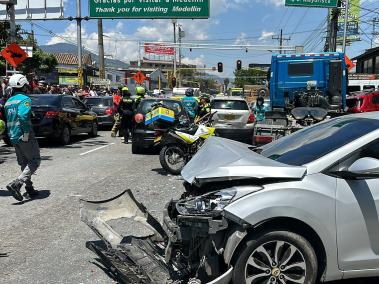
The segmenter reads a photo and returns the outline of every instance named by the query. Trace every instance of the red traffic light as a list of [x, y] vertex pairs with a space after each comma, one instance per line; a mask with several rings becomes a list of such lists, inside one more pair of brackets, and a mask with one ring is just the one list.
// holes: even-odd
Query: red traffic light
[[237, 60], [236, 68], [237, 70], [241, 70], [242, 68], [242, 61], [241, 60]]
[[217, 68], [219, 73], [222, 73], [223, 71], [223, 63], [221, 62], [219, 62], [217, 66], [219, 67]]

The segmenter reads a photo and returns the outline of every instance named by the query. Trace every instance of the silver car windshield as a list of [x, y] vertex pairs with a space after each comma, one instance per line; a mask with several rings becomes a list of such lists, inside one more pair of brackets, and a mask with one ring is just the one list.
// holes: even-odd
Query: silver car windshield
[[276, 161], [290, 165], [299, 166], [312, 162], [341, 147], [379, 128], [379, 121], [374, 119], [345, 117], [342, 117], [309, 127], [292, 135], [285, 137], [263, 147], [261, 153], [261, 155]]

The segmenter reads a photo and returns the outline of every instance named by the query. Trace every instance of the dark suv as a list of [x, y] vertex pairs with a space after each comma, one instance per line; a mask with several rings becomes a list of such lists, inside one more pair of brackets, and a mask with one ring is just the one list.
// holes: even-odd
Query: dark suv
[[57, 139], [61, 144], [65, 145], [70, 144], [71, 136], [83, 133], [87, 133], [91, 136], [97, 136], [97, 117], [95, 113], [91, 111], [80, 101], [72, 96], [64, 95], [39, 95], [30, 95], [32, 102], [32, 120], [33, 128], [37, 137], [44, 137]]
[[135, 129], [132, 142], [132, 154], [140, 154], [145, 150], [154, 147], [155, 132], [153, 123], [147, 126], [145, 124], [145, 116], [151, 109], [152, 105], [156, 103], [161, 102], [165, 105], [171, 109], [176, 110], [175, 113], [176, 119], [174, 125], [180, 123], [178, 122], [184, 123], [189, 121], [188, 115], [185, 111], [181, 101], [170, 99], [160, 99], [148, 98], [141, 101], [140, 105], [138, 107], [135, 117]]

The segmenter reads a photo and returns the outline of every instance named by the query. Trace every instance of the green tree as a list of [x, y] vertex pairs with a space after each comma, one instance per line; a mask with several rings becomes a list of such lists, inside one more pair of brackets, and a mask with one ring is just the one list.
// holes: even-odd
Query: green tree
[[237, 87], [241, 88], [245, 85], [261, 85], [266, 78], [267, 74], [267, 72], [262, 70], [256, 69], [243, 69], [241, 70], [236, 70], [234, 73], [235, 77], [235, 81], [234, 83]]

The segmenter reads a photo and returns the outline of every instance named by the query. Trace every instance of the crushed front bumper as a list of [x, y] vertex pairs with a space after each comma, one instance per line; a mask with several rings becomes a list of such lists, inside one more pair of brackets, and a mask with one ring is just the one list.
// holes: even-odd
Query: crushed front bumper
[[[82, 221], [86, 223], [102, 240], [87, 242], [86, 246], [100, 257], [102, 264], [107, 268], [109, 273], [122, 283], [144, 283], [177, 284], [191, 283], [196, 284], [206, 283], [217, 284], [230, 284], [233, 268], [229, 267], [222, 272], [214, 276], [212, 281], [203, 281], [194, 276], [190, 268], [173, 260], [177, 257], [175, 248], [182, 242], [190, 241], [191, 236], [190, 231], [205, 237], [209, 234], [209, 230], [216, 232], [226, 226], [225, 221], [204, 217], [191, 218], [187, 216], [181, 216], [175, 223], [169, 216], [169, 205], [165, 208], [163, 226], [148, 212], [144, 206], [136, 201], [130, 190], [125, 192], [109, 200], [94, 202], [81, 200], [81, 207], [80, 212]], [[116, 232], [107, 222], [123, 218], [131, 219], [143, 225], [150, 232], [145, 236], [141, 237], [129, 236], [123, 236]]]

